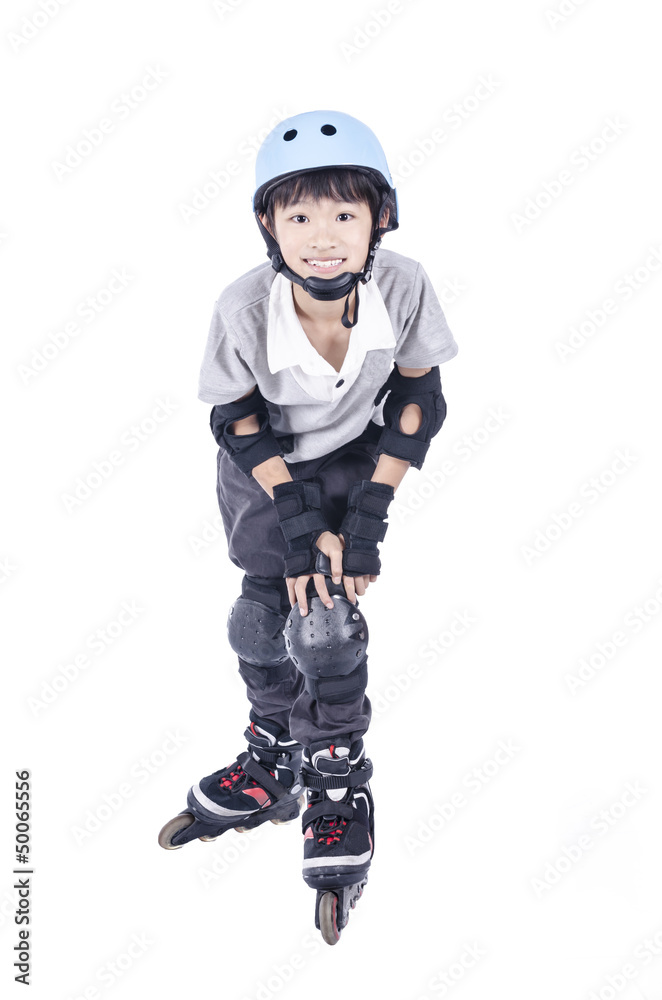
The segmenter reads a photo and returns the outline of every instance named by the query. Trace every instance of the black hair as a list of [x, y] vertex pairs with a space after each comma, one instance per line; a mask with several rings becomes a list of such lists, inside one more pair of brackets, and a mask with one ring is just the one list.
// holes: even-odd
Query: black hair
[[[371, 212], [374, 227], [379, 223], [378, 214], [387, 188], [378, 187], [377, 179], [368, 173], [353, 168], [331, 168], [299, 173], [287, 178], [273, 188], [266, 197], [265, 214], [269, 229], [274, 232], [274, 213], [276, 208], [284, 208], [299, 201], [308, 199], [316, 202], [326, 197], [338, 202], [363, 202], [367, 204]], [[386, 205], [393, 214], [394, 209], [390, 197]]]

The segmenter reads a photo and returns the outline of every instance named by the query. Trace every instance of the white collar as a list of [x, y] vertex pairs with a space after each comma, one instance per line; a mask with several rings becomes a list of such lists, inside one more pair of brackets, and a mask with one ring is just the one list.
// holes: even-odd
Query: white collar
[[269, 369], [273, 373], [283, 369], [299, 367], [304, 373], [311, 375], [324, 375], [335, 378], [359, 369], [362, 365], [367, 351], [394, 347], [396, 342], [391, 320], [378, 287], [374, 280], [359, 286], [360, 308], [360, 320], [350, 333], [348, 349], [340, 371], [336, 371], [313, 347], [304, 331], [295, 309], [291, 282], [278, 272], [274, 279], [270, 294], [267, 335], [267, 357]]

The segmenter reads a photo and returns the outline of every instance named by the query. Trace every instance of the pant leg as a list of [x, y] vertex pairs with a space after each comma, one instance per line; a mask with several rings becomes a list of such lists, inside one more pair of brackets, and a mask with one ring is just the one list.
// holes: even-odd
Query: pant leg
[[[239, 657], [239, 672], [246, 685], [247, 696], [252, 708], [252, 721], [265, 720], [271, 721], [288, 731], [292, 706], [303, 690], [304, 679], [289, 658], [277, 666], [272, 668], [256, 666]], [[284, 621], [289, 613], [290, 605], [284, 578], [258, 578], [245, 575], [242, 584], [242, 597], [256, 601], [281, 614]]]
[[[321, 697], [313, 697], [303, 688], [292, 708], [290, 719], [290, 734], [306, 747], [317, 741], [329, 741], [340, 735], [349, 736], [352, 743], [364, 735], [369, 727], [371, 716], [371, 704], [363, 689], [351, 701], [338, 703], [326, 701]], [[297, 478], [314, 479], [320, 483], [323, 509], [331, 530], [338, 531], [347, 506], [347, 498], [351, 485], [362, 479], [371, 479], [376, 463], [374, 445], [360, 440], [345, 446], [323, 459], [307, 463], [298, 463]], [[309, 595], [317, 594], [311, 581], [308, 588]], [[344, 592], [345, 588], [332, 588]]]
[[[254, 479], [245, 476], [234, 464], [225, 452], [219, 449], [217, 491], [219, 505], [223, 518], [231, 561], [244, 570], [246, 576], [261, 584], [266, 584], [276, 578], [283, 580], [286, 546], [271, 498]], [[363, 690], [352, 701], [335, 704], [313, 697], [304, 689], [302, 676], [292, 664], [285, 680], [261, 688], [247, 682], [247, 692], [254, 711], [263, 718], [271, 718], [288, 728], [282, 721], [290, 698], [289, 731], [293, 737], [308, 747], [315, 741], [332, 739], [340, 735], [349, 735], [353, 742], [367, 731], [371, 716], [370, 701]], [[358, 480], [371, 478], [376, 463], [374, 441], [362, 437], [321, 458], [288, 465], [292, 479], [317, 481], [321, 487], [323, 512], [331, 529], [337, 532], [344, 515], [349, 487]], [[280, 604], [285, 615], [289, 610], [289, 602]], [[315, 593], [312, 580], [308, 587]]]
[[[285, 543], [271, 499], [254, 479], [246, 477], [234, 464], [226, 453], [219, 449], [218, 459], [217, 496], [228, 544], [228, 551], [231, 561], [244, 571], [241, 596], [259, 603], [287, 617], [290, 607], [284, 575]], [[303, 679], [290, 659], [272, 669], [251, 664], [239, 657], [239, 672], [246, 685], [247, 697], [255, 717], [272, 721], [288, 731], [291, 708], [303, 688]]]

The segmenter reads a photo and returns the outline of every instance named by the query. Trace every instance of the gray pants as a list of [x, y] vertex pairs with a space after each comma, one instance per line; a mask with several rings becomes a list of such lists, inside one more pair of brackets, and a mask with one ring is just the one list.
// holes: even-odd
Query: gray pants
[[[218, 450], [217, 496], [228, 542], [229, 558], [245, 573], [242, 595], [278, 610], [287, 617], [290, 607], [284, 576], [285, 543], [271, 498], [254, 479], [246, 476], [237, 468], [224, 450]], [[369, 700], [363, 692], [352, 702], [328, 705], [318, 698], [312, 698], [305, 690], [302, 676], [289, 659], [284, 670], [279, 669], [277, 681], [269, 682], [267, 673], [240, 665], [240, 672], [247, 686], [247, 695], [256, 717], [275, 722], [290, 732], [293, 738], [309, 747], [313, 742], [331, 740], [341, 735], [348, 736], [352, 742], [365, 734], [372, 714]], [[371, 479], [376, 463], [375, 435], [368, 430], [358, 438], [328, 455], [314, 460], [287, 464], [293, 480], [315, 480], [321, 487], [323, 512], [332, 531], [337, 531], [344, 515], [349, 487], [360, 479]]]

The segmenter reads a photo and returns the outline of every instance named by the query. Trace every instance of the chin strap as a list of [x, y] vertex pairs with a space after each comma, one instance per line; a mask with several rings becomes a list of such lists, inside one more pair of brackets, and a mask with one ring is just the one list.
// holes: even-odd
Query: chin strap
[[[355, 273], [343, 273], [327, 279], [316, 276], [311, 276], [305, 279], [290, 269], [283, 259], [279, 244], [263, 224], [256, 211], [255, 215], [257, 223], [267, 246], [267, 255], [270, 259], [274, 270], [300, 286], [315, 299], [322, 301], [335, 301], [347, 296], [341, 322], [346, 329], [351, 329], [358, 323], [359, 301], [358, 287], [359, 283], [365, 284], [371, 279], [375, 253], [380, 245], [384, 230], [377, 226], [373, 232], [368, 255], [362, 271]], [[353, 320], [349, 321], [349, 304], [352, 291], [355, 291], [354, 313]], [[386, 200], [385, 198], [378, 215], [381, 219]]]

